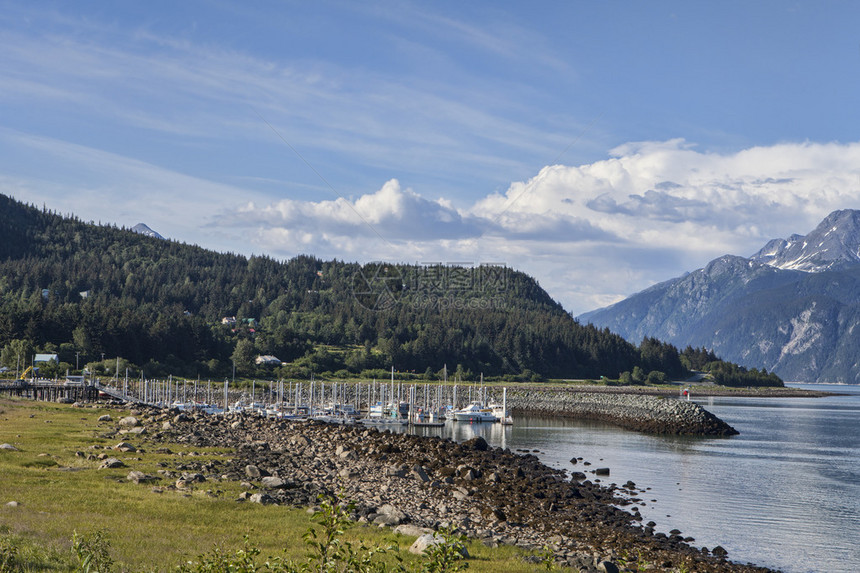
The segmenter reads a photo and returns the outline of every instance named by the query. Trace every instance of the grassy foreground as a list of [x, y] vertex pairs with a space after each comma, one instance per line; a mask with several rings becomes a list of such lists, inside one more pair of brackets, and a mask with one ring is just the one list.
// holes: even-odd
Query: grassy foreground
[[[166, 571], [211, 552], [217, 546], [226, 553], [243, 549], [246, 534], [251, 544], [260, 550], [261, 563], [268, 557], [283, 557], [302, 563], [310, 551], [302, 537], [313, 524], [308, 510], [235, 502], [242, 490], [238, 482], [220, 481], [196, 484], [189, 492], [167, 488], [175, 480], [164, 478], [154, 485], [136, 485], [125, 478], [132, 469], [158, 476], [158, 470], [180, 471], [183, 463], [230, 459], [230, 449], [190, 448], [181, 445], [148, 443], [146, 436], [111, 436], [118, 419], [129, 412], [28, 401], [0, 400], [0, 444], [11, 444], [16, 450], [0, 449], [0, 571], [4, 546], [14, 545], [18, 562], [25, 563], [25, 570], [80, 570], [71, 548], [74, 535], [92, 536], [103, 529], [110, 543], [110, 556], [121, 571]], [[512, 547], [488, 548], [478, 543], [468, 543], [469, 571], [533, 571], [539, 566], [522, 561], [523, 551]], [[372, 526], [356, 524], [347, 530], [343, 539], [375, 546], [396, 545], [405, 566], [419, 569], [422, 558], [406, 551], [415, 539]], [[97, 469], [102, 461], [86, 457], [104, 455], [122, 460], [128, 467], [117, 469]], [[124, 453], [111, 449], [121, 441], [131, 443], [140, 451]], [[100, 415], [109, 413], [114, 422], [97, 422]], [[172, 453], [155, 452], [166, 445]], [[396, 562], [393, 556], [387, 556], [393, 566]]]

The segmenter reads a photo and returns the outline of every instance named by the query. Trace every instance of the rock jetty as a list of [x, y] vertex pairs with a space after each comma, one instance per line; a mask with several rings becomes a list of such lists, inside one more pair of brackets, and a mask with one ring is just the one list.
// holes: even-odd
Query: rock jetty
[[546, 416], [576, 418], [608, 422], [626, 429], [654, 433], [677, 434], [691, 434], [711, 436], [726, 436], [738, 434], [735, 429], [694, 402], [685, 401], [658, 396], [587, 392], [562, 389], [516, 388], [509, 389], [507, 395], [508, 405], [514, 415], [532, 414]]
[[162, 444], [177, 443], [195, 447], [232, 447], [235, 452], [233, 459], [195, 464], [185, 457], [175, 471], [165, 470], [164, 477], [178, 477], [175, 488], [213, 487], [205, 482], [228, 480], [242, 481], [245, 491], [236, 502], [311, 506], [317, 503], [319, 494], [336, 494], [357, 504], [355, 519], [372, 525], [394, 527], [405, 534], [419, 536], [449, 524], [487, 545], [510, 544], [533, 550], [549, 547], [558, 563], [584, 572], [636, 570], [718, 572], [764, 572], [770, 570], [729, 562], [723, 548], [697, 548], [677, 530], [667, 534], [655, 532], [653, 521], [643, 525], [638, 509], [643, 491], [632, 483], [605, 486], [588, 480], [585, 473], [569, 473], [543, 465], [535, 456], [490, 447], [481, 437], [460, 444], [447, 439], [397, 434], [364, 427], [281, 421], [240, 414], [223, 416], [189, 415], [171, 411], [152, 410], [135, 413], [148, 430], [139, 439]]

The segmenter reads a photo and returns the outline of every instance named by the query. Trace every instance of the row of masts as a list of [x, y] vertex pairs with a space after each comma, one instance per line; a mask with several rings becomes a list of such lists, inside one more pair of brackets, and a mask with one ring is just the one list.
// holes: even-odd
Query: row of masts
[[[444, 420], [446, 415], [469, 403], [489, 404], [492, 399], [491, 388], [483, 384], [483, 375], [479, 384], [447, 383], [446, 377], [435, 383], [412, 383], [396, 382], [393, 367], [390, 382], [374, 381], [368, 383], [315, 381], [313, 377], [308, 382], [278, 381], [262, 382], [252, 381], [250, 390], [233, 388], [226, 379], [223, 383], [170, 377], [166, 380], [130, 379], [126, 373], [125, 380], [113, 379], [113, 395], [131, 401], [162, 407], [177, 407], [183, 409], [198, 409], [214, 413], [240, 410], [296, 417], [330, 414], [372, 417], [378, 412], [382, 412], [381, 418], [400, 419], [418, 423], [430, 423]], [[503, 389], [502, 401], [506, 416], [506, 390]]]

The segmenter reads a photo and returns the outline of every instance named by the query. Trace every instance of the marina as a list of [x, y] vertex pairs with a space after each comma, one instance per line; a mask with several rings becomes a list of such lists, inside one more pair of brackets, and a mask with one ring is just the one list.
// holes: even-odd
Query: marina
[[[397, 382], [393, 368], [389, 382], [328, 382], [312, 379], [306, 382], [278, 381], [264, 382], [252, 381], [250, 388], [237, 388], [235, 383], [191, 380], [170, 377], [166, 380], [134, 379], [115, 377], [109, 381], [89, 380], [64, 381], [31, 379], [0, 381], [0, 392], [10, 395], [49, 401], [91, 401], [99, 399], [110, 399], [162, 408], [202, 412], [207, 414], [246, 413], [279, 419], [300, 420], [310, 419], [328, 423], [392, 427], [397, 426], [442, 427], [446, 421], [512, 423], [506, 404], [506, 389], [477, 384], [447, 384], [445, 380], [434, 383], [411, 383]], [[502, 394], [494, 401], [493, 392]]]

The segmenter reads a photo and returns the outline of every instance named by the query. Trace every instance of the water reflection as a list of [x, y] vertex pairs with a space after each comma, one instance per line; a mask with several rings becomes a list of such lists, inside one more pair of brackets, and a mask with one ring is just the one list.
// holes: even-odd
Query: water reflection
[[[430, 427], [412, 426], [408, 431], [416, 435], [435, 436], [452, 439], [458, 442], [466, 441], [479, 436], [483, 437], [488, 443], [495, 447], [507, 448], [513, 426], [496, 423], [476, 422], [470, 423], [449, 421], [442, 427]], [[402, 431], [407, 431], [405, 427]]]
[[[416, 434], [435, 435], [462, 441], [481, 435], [492, 445], [536, 452], [545, 464], [567, 470], [590, 471], [598, 467], [610, 467], [611, 475], [603, 483], [633, 481], [641, 488], [651, 489], [640, 497], [647, 503], [639, 508], [645, 520], [655, 520], [663, 533], [675, 528], [696, 539], [696, 546], [725, 546], [733, 560], [748, 561], [793, 573], [825, 570], [860, 571], [860, 549], [853, 538], [860, 529], [860, 388], [838, 387], [849, 395], [816, 399], [796, 398], [702, 398], [697, 401], [740, 431], [740, 436], [713, 439], [647, 435], [621, 430], [606, 424], [567, 419], [517, 418], [514, 425], [449, 423], [444, 428], [417, 428]], [[571, 464], [571, 458], [583, 457], [583, 462]]]

